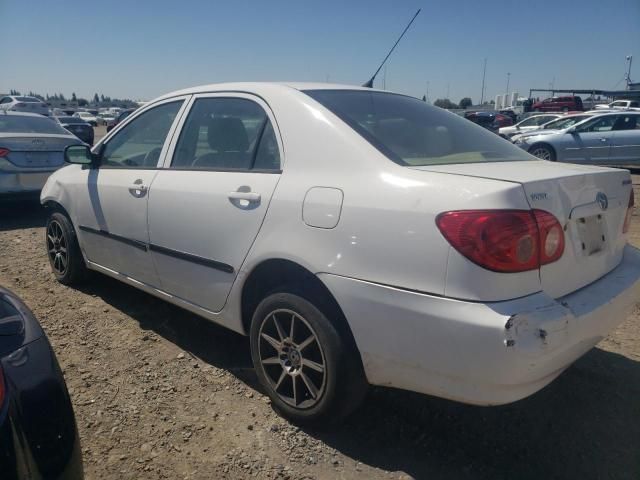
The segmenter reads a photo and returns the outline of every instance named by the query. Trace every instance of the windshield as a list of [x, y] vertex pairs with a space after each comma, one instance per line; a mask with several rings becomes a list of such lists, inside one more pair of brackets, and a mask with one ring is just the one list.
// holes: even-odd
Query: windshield
[[563, 129], [568, 128], [579, 122], [591, 117], [588, 115], [578, 115], [575, 116], [557, 119], [547, 123], [542, 127], [545, 129]]
[[53, 120], [46, 117], [34, 116], [2, 115], [0, 118], [0, 133], [31, 133], [54, 134], [70, 135], [68, 131], [64, 129], [57, 123]]
[[309, 90], [304, 92], [327, 108], [339, 117], [381, 152], [398, 164], [408, 166], [420, 166], [440, 164], [489, 162], [523, 160], [532, 160], [530, 156], [519, 148], [505, 141], [493, 133], [443, 109], [428, 105], [423, 101], [403, 95], [362, 90]]

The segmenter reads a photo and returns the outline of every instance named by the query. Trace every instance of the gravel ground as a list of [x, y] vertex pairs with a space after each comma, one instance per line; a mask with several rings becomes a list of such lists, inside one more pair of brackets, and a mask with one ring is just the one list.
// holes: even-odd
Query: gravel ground
[[[51, 275], [43, 247], [45, 217], [38, 205], [0, 206], [0, 282], [21, 296], [41, 320], [62, 366], [75, 409], [88, 479], [215, 479], [436, 478], [461, 479], [640, 478], [640, 312], [638, 308], [617, 330], [546, 388], [530, 398], [508, 406], [490, 408], [474, 407], [401, 391], [373, 388], [364, 406], [337, 429], [329, 432], [298, 429], [274, 414], [252, 371], [247, 340], [135, 289], [99, 275], [81, 289], [71, 289], [56, 283]], [[631, 242], [640, 248], [640, 218], [635, 215]], [[636, 198], [640, 198], [640, 175], [634, 175]]]

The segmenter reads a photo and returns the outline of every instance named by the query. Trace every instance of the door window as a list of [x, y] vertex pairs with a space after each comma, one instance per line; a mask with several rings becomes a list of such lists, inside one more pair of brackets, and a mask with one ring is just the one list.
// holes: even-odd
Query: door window
[[195, 101], [182, 130], [171, 165], [174, 169], [233, 170], [278, 170], [280, 166], [279, 150], [273, 128], [263, 108], [255, 102], [240, 98], [202, 98]]
[[183, 102], [177, 101], [160, 105], [145, 112], [140, 115], [118, 132], [108, 142], [103, 149], [100, 162], [101, 166], [123, 168], [149, 168], [156, 167], [160, 154], [168, 133]]
[[617, 115], [608, 115], [608, 116], [597, 118], [590, 122], [587, 122], [576, 130], [581, 133], [594, 132], [602, 132], [611, 131], [618, 117]]
[[624, 130], [634, 130], [640, 127], [638, 124], [640, 119], [640, 115], [621, 115], [616, 122], [613, 129], [617, 131]]

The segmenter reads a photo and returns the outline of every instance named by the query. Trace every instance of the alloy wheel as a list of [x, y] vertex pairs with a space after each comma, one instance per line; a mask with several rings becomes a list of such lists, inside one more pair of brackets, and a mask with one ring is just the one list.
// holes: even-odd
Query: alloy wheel
[[259, 332], [258, 349], [260, 365], [271, 386], [280, 399], [289, 405], [301, 409], [310, 408], [317, 404], [323, 396], [326, 386], [327, 372], [324, 352], [317, 335], [307, 320], [294, 311], [286, 309], [278, 309], [268, 314], [262, 321]]
[[53, 220], [48, 225], [46, 234], [47, 248], [48, 254], [52, 267], [58, 275], [64, 275], [68, 267], [68, 248], [67, 241], [64, 235], [62, 227], [57, 221]]
[[544, 160], [551, 160], [551, 155], [550, 151], [546, 148], [541, 147], [539, 148], [533, 149], [530, 153], [534, 156], [540, 158]]

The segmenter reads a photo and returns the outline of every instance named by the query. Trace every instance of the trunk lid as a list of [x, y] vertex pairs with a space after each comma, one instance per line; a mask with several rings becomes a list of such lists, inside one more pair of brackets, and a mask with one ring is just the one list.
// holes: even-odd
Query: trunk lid
[[565, 252], [557, 262], [542, 266], [540, 270], [540, 278], [542, 289], [554, 298], [566, 295], [600, 278], [618, 265], [622, 257], [627, 238], [621, 232], [628, 205], [631, 187], [629, 172], [625, 170], [538, 161], [524, 162], [520, 161], [411, 167], [422, 170], [507, 181], [521, 184], [530, 207], [547, 211], [553, 214], [565, 229]]
[[0, 136], [0, 147], [9, 149], [11, 153], [5, 158], [14, 165], [18, 167], [34, 168], [47, 167], [58, 167], [64, 163], [64, 159], [63, 152], [66, 146], [81, 143], [79, 139], [72, 135], [39, 134], [35, 136], [32, 134], [11, 134], [11, 136]]

